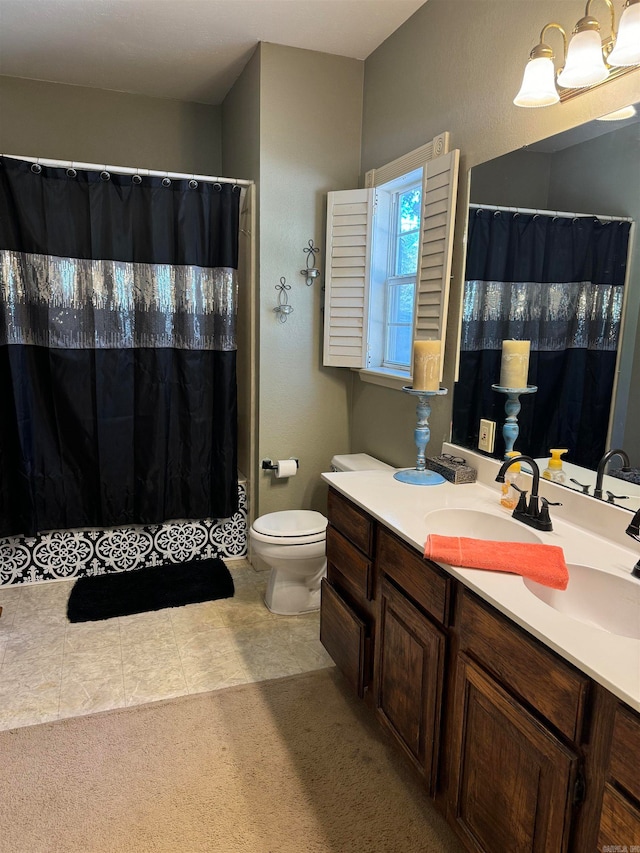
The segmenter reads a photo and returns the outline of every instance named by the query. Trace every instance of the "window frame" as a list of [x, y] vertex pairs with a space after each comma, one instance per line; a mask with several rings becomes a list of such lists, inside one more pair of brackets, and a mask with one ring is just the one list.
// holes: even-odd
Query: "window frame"
[[388, 243], [382, 254], [379, 240], [373, 240], [373, 219], [388, 202], [388, 194], [379, 190], [384, 185], [418, 168], [423, 168], [422, 208], [419, 267], [416, 285], [413, 340], [439, 339], [444, 357], [460, 151], [449, 151], [449, 134], [445, 132], [420, 148], [378, 169], [366, 172], [364, 189], [335, 191], [328, 194], [325, 290], [323, 365], [330, 367], [348, 367], [357, 371], [363, 381], [400, 389], [410, 383], [410, 371], [398, 372], [381, 366], [383, 360], [375, 358], [380, 336], [381, 323], [376, 321], [369, 305], [380, 281], [386, 278]]

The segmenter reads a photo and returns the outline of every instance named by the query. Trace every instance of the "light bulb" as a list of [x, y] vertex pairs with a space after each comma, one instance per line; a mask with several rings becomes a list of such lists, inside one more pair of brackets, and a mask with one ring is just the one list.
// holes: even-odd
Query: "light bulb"
[[520, 89], [513, 102], [516, 106], [527, 107], [540, 107], [554, 104], [560, 100], [555, 84], [555, 71], [552, 59], [547, 57], [531, 58], [525, 67], [522, 84]]
[[630, 66], [640, 63], [640, 2], [635, 1], [626, 7], [621, 18], [615, 45], [607, 60], [610, 66]]
[[[565, 88], [580, 88], [590, 86], [605, 80], [609, 73], [604, 61], [600, 36], [598, 30], [589, 25], [588, 28], [582, 28], [579, 21], [576, 31], [569, 44], [565, 66], [558, 76], [558, 84]], [[582, 19], [590, 21], [594, 19]]]

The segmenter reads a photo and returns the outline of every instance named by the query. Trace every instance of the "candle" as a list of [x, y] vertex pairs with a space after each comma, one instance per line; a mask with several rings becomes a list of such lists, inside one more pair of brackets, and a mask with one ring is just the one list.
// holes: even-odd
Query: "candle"
[[507, 388], [519, 389], [527, 387], [530, 346], [530, 341], [506, 340], [502, 344], [502, 354], [500, 380], [500, 386]]
[[412, 378], [414, 390], [427, 390], [432, 391], [439, 390], [440, 372], [441, 342], [437, 340], [414, 341], [413, 348], [413, 373]]

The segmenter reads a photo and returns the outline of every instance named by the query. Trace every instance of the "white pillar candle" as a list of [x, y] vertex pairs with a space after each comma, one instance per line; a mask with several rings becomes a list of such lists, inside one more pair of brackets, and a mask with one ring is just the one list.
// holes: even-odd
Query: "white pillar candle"
[[518, 389], [527, 387], [530, 349], [530, 341], [506, 340], [502, 342], [502, 354], [500, 380], [499, 386]]
[[412, 381], [414, 390], [428, 390], [432, 391], [439, 390], [440, 372], [441, 344], [439, 340], [414, 341], [413, 348], [413, 366]]

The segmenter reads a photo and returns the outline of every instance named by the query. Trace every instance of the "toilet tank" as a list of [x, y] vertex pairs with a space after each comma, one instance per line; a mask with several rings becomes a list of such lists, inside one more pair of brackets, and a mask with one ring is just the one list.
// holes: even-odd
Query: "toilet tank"
[[365, 453], [358, 453], [354, 454], [346, 454], [334, 456], [331, 461], [331, 471], [336, 472], [378, 470], [395, 470], [393, 467]]

